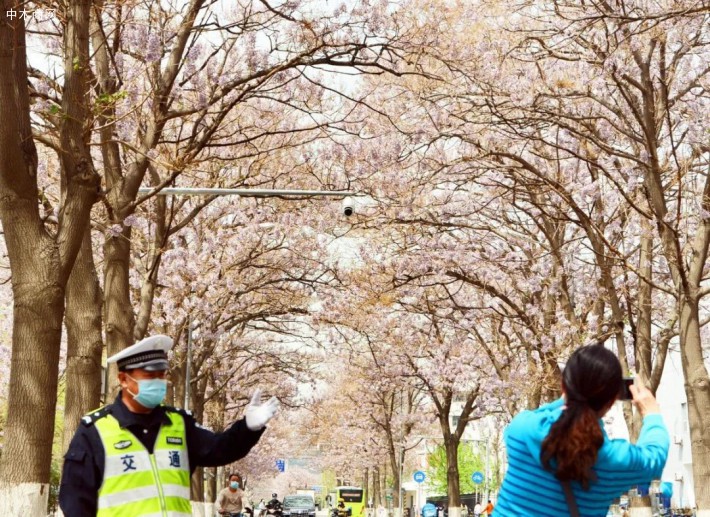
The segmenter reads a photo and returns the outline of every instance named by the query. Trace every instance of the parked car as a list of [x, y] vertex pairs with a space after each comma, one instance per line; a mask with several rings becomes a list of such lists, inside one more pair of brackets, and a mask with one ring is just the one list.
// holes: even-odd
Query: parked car
[[283, 517], [315, 517], [316, 510], [313, 497], [309, 495], [301, 494], [295, 495], [288, 495], [284, 497], [283, 504]]

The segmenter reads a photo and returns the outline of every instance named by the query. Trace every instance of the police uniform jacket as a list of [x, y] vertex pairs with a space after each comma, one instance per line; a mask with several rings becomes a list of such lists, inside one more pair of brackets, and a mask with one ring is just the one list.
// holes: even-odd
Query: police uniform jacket
[[105, 458], [104, 449], [98, 432], [94, 424], [96, 420], [110, 414], [116, 419], [121, 427], [129, 430], [146, 448], [151, 455], [161, 423], [170, 424], [167, 412], [177, 412], [184, 418], [189, 462], [191, 474], [197, 466], [207, 467], [226, 465], [244, 457], [258, 441], [264, 430], [252, 431], [248, 429], [244, 419], [239, 420], [224, 432], [215, 433], [204, 428], [197, 423], [190, 412], [169, 406], [159, 406], [148, 414], [139, 414], [131, 412], [122, 401], [120, 392], [114, 403], [84, 417], [71, 442], [65, 457], [59, 495], [59, 504], [66, 517], [86, 517], [96, 515], [97, 511], [98, 492], [103, 481]]

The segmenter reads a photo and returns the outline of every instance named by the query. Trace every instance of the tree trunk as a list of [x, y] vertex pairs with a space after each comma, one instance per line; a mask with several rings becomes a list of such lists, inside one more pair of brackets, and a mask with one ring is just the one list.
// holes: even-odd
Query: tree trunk
[[[641, 237], [640, 250], [639, 275], [643, 278], [639, 278], [638, 295], [638, 315], [636, 327], [635, 353], [636, 357], [636, 369], [642, 383], [655, 393], [657, 386], [653, 386], [651, 382], [653, 369], [652, 330], [652, 263], [653, 237], [647, 233]], [[642, 424], [641, 414], [637, 410], [630, 419], [626, 419], [629, 430], [630, 440], [635, 443], [638, 438]], [[644, 223], [643, 228], [647, 230], [647, 223]], [[631, 404], [624, 404], [630, 408]]]
[[[208, 477], [206, 482], [204, 484], [204, 498], [206, 503], [214, 503], [217, 497], [218, 489], [218, 479], [221, 479], [225, 476], [218, 477], [218, 469], [215, 467], [211, 467], [206, 469], [208, 473]], [[244, 500], [244, 505], [248, 505], [248, 502]], [[222, 468], [222, 473], [224, 470]]]
[[[385, 496], [387, 493], [387, 464], [385, 461], [384, 465], [384, 469], [382, 478], [382, 482], [381, 486], [382, 490], [381, 491], [381, 495], [384, 491]], [[337, 500], [336, 502], [333, 504], [337, 504]]]
[[[444, 439], [447, 462], [447, 487], [448, 505], [450, 509], [455, 508], [460, 508], [461, 503], [460, 492], [459, 472], [458, 465], [458, 450], [459, 440], [450, 435]], [[451, 517], [451, 509], [449, 514]]]
[[[111, 356], [133, 344], [134, 314], [131, 302], [129, 281], [130, 263], [130, 248], [131, 228], [126, 226], [118, 236], [107, 236], [104, 245], [104, 270], [105, 320], [107, 357]], [[116, 365], [112, 364], [109, 369], [110, 391], [114, 390], [117, 385], [117, 372]]]
[[[392, 450], [390, 452], [390, 463], [392, 468], [393, 474], [393, 508], [398, 509], [400, 502], [400, 483], [401, 465], [404, 461], [404, 451], [399, 452]], [[399, 455], [399, 462], [397, 458]]]
[[191, 495], [190, 497], [191, 501], [200, 503], [204, 502], [205, 498], [204, 493], [204, 478], [203, 467], [198, 467], [194, 472], [191, 479]]
[[369, 469], [365, 466], [363, 474], [363, 482], [362, 484], [364, 492], [363, 493], [363, 501], [366, 507], [368, 506], [368, 500], [370, 496], [369, 483]]
[[[3, 225], [11, 259], [14, 301], [13, 306], [13, 328], [7, 418], [4, 434], [4, 444], [0, 461], [0, 509], [7, 510], [3, 515], [36, 515], [37, 508], [46, 509], [56, 407], [58, 371], [64, 291], [59, 281], [58, 266], [45, 258], [58, 257], [57, 246], [35, 228], [26, 228], [24, 235], [27, 244], [20, 249], [8, 238], [8, 214], [3, 213]], [[25, 208], [17, 206], [16, 212]]]
[[65, 323], [67, 330], [67, 354], [65, 417], [62, 444], [62, 450], [66, 451], [82, 416], [100, 405], [101, 393], [101, 361], [103, 345], [102, 336], [102, 295], [94, 263], [90, 229], [86, 229], [82, 244], [67, 285]]
[[[196, 420], [201, 423], [205, 421], [205, 407], [204, 394], [206, 390], [208, 377], [204, 376], [195, 386], [195, 388], [190, 395], [191, 409]], [[191, 495], [191, 500], [197, 502], [205, 502], [204, 478], [203, 468], [199, 467], [192, 476]], [[219, 431], [221, 427], [215, 426], [213, 420], [210, 424], [215, 431]]]
[[[226, 390], [224, 390], [210, 402], [207, 410], [202, 410], [203, 413], [207, 412], [207, 420], [211, 428], [216, 432], [223, 432], [225, 428], [226, 394]], [[224, 485], [226, 469], [222, 466], [218, 468], [207, 468], [208, 475], [204, 487], [204, 499], [206, 503], [214, 503], [216, 499], [218, 492]], [[199, 405], [200, 407], [204, 407], [204, 390], [202, 390]], [[243, 480], [242, 489], [246, 488]], [[243, 504], [248, 505], [247, 500]], [[199, 387], [202, 389], [202, 383]]]
[[[151, 265], [141, 287], [140, 297], [133, 337], [137, 340], [143, 339], [149, 327], [156, 290], [158, 283], [159, 274], [163, 251], [165, 249], [168, 236], [166, 220], [166, 201], [165, 196], [157, 196], [155, 200], [155, 211], [154, 215], [155, 227], [150, 249]], [[156, 173], [153, 183], [155, 184], [160, 183]]]
[[[46, 510], [56, 405], [59, 354], [66, 284], [88, 223], [91, 208], [96, 198], [99, 178], [93, 169], [84, 140], [84, 116], [88, 69], [88, 1], [74, 1], [66, 8], [65, 43], [65, 75], [62, 105], [64, 117], [60, 131], [61, 148], [62, 202], [55, 236], [47, 233], [39, 214], [37, 175], [38, 158], [31, 129], [24, 19], [0, 16], [0, 161], [0, 216], [12, 274], [13, 304], [12, 350], [7, 421], [4, 436], [4, 447], [0, 461], [0, 512], [6, 515], [32, 515]], [[0, 0], [0, 14], [18, 7], [12, 0]], [[75, 66], [66, 70], [67, 61]]]
[[682, 360], [685, 382], [693, 461], [693, 476], [696, 504], [699, 510], [698, 517], [710, 517], [710, 382], [703, 358], [699, 320], [699, 306], [697, 301], [684, 296], [681, 300], [680, 315], [680, 336]]
[[380, 472], [379, 467], [375, 466], [373, 470], [372, 488], [373, 490], [373, 507], [377, 507], [382, 503], [381, 498]]

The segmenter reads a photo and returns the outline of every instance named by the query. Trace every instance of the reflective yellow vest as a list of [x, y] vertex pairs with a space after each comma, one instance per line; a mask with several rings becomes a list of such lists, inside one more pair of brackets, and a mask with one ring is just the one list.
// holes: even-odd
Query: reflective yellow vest
[[184, 419], [179, 413], [165, 411], [171, 423], [162, 424], [155, 442], [153, 454], [149, 454], [146, 448], [129, 430], [121, 428], [117, 420], [110, 414], [96, 420], [95, 424], [105, 450], [105, 464], [103, 481], [98, 493], [98, 517], [126, 517], [149, 516], [175, 517], [192, 515], [190, 499], [190, 473]]

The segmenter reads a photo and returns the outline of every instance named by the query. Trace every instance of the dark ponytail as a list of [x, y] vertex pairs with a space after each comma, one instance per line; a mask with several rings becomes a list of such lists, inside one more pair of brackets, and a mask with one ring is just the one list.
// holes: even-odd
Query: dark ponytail
[[596, 461], [598, 452], [603, 443], [603, 435], [599, 420], [599, 412], [604, 409], [618, 397], [622, 384], [622, 374], [620, 364], [615, 354], [600, 344], [581, 347], [573, 353], [568, 362], [563, 373], [563, 385], [566, 396], [566, 407], [561, 416], [552, 426], [542, 445], [541, 452], [541, 460], [544, 467], [555, 472], [556, 477], [561, 481], [579, 481], [586, 490], [593, 476], [592, 468]]

